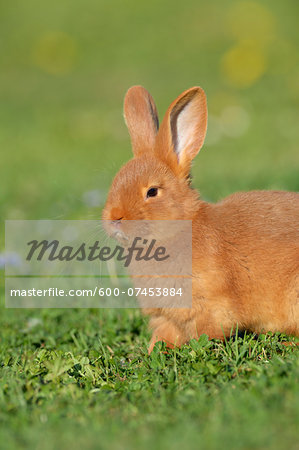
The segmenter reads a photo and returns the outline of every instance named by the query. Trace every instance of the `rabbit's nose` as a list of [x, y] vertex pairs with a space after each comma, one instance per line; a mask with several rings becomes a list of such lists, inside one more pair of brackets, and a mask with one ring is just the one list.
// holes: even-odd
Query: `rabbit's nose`
[[120, 219], [111, 220], [111, 222], [110, 222], [113, 227], [120, 228], [122, 220], [122, 218], [118, 218]]
[[128, 238], [121, 227], [122, 225], [122, 219], [124, 218], [120, 218], [118, 219], [112, 220], [111, 219], [110, 224], [112, 231], [112, 237], [117, 240], [123, 244], [127, 243], [128, 242]]

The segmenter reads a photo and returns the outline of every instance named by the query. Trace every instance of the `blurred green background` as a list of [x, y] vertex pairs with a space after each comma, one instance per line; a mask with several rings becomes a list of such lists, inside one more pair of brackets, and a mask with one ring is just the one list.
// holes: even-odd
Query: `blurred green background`
[[1, 4], [0, 13], [0, 78], [1, 218], [6, 219], [62, 219], [99, 217], [112, 178], [120, 166], [131, 157], [129, 137], [122, 116], [122, 103], [125, 92], [133, 84], [143, 84], [155, 98], [161, 118], [170, 102], [185, 89], [195, 85], [201, 85], [207, 93], [209, 109], [209, 125], [206, 143], [193, 168], [194, 183], [205, 199], [215, 201], [236, 190], [265, 189], [299, 190], [298, 111], [299, 84], [298, 47], [298, 2], [292, 0], [280, 1], [220, 1], [206, 2], [195, 0], [184, 2], [163, 1], [75, 0], [45, 2], [17, 0]]
[[[71, 0], [44, 2], [33, 0], [0, 3], [0, 213], [3, 221], [0, 237], [4, 236], [4, 219], [98, 219], [112, 179], [121, 165], [131, 158], [130, 140], [122, 117], [122, 103], [126, 90], [133, 84], [143, 84], [155, 98], [161, 118], [171, 101], [184, 90], [195, 85], [203, 86], [208, 96], [209, 124], [206, 142], [193, 167], [194, 184], [206, 200], [216, 201], [235, 191], [255, 189], [299, 190], [298, 111], [299, 84], [298, 43], [298, 20], [299, 4], [297, 0], [232, 1], [203, 1]], [[149, 335], [145, 320], [138, 311], [106, 310], [10, 310], [0, 308], [0, 431], [2, 448], [168, 448], [225, 448], [298, 449], [298, 359], [292, 349], [281, 345], [281, 337], [252, 337], [226, 344], [204, 342], [191, 344], [167, 355], [159, 351], [149, 358], [146, 352]], [[1, 300], [4, 305], [3, 276], [1, 282]]]

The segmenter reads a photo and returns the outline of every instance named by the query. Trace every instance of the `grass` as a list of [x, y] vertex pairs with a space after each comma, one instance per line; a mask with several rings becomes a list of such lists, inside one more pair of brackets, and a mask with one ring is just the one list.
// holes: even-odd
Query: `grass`
[[[44, 2], [19, 0], [1, 5], [0, 28], [1, 61], [0, 80], [0, 134], [1, 164], [0, 214], [3, 219], [99, 219], [111, 180], [118, 169], [131, 155], [129, 138], [122, 118], [122, 100], [127, 87], [142, 83], [155, 97], [160, 115], [180, 92], [194, 85], [200, 85], [206, 90], [209, 107], [209, 127], [207, 141], [193, 168], [194, 183], [205, 200], [216, 201], [235, 191], [255, 189], [299, 190], [298, 117], [298, 48], [297, 4], [291, 0], [206, 2], [191, 0], [184, 4], [167, 0], [158, 2], [75, 0]], [[167, 351], [158, 345], [150, 357], [146, 354], [149, 335], [146, 320], [138, 310], [9, 310], [4, 308], [4, 277], [1, 273], [0, 353], [0, 447], [5, 448], [98, 448], [121, 449], [125, 448], [280, 449], [298, 450], [299, 397], [298, 381], [299, 371], [298, 348], [281, 344], [290, 337], [279, 335], [233, 337], [226, 342], [210, 341], [204, 336], [180, 349]], [[3, 251], [4, 225], [0, 234]]]
[[286, 336], [272, 335], [233, 337], [226, 342], [211, 341], [204, 335], [181, 349], [170, 350], [166, 353], [162, 344], [158, 344], [151, 356], [146, 354], [147, 328], [138, 311], [57, 310], [49, 311], [13, 311], [9, 310], [2, 324], [0, 402], [1, 436], [6, 448], [51, 448], [65, 446], [75, 448], [162, 448], [166, 446], [194, 448], [297, 448], [297, 428], [299, 416], [299, 391], [298, 386], [299, 364], [296, 348], [283, 346]]

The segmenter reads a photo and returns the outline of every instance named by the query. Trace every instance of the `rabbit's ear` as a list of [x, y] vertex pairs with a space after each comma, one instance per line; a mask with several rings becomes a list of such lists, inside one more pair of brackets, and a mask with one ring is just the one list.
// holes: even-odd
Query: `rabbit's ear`
[[132, 86], [127, 92], [124, 101], [124, 116], [130, 134], [134, 156], [139, 156], [143, 153], [153, 152], [155, 143], [155, 141], [159, 126], [158, 116], [155, 104], [153, 99], [146, 89], [141, 86]]
[[192, 160], [200, 150], [204, 142], [207, 128], [207, 107], [206, 96], [202, 88], [198, 87], [194, 87], [184, 92], [169, 106], [159, 132], [156, 144], [156, 150], [157, 154], [173, 167], [178, 174], [185, 177], [189, 175]]

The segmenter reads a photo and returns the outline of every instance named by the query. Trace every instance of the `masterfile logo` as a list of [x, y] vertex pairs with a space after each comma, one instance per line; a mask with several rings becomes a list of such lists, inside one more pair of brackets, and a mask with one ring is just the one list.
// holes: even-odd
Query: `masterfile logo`
[[191, 307], [192, 299], [192, 223], [188, 221], [127, 221], [122, 229], [112, 233], [106, 221], [49, 221], [6, 221], [6, 253], [15, 256], [9, 259], [15, 264], [6, 264], [5, 270], [6, 288], [6, 307], [111, 307], [174, 308]]

